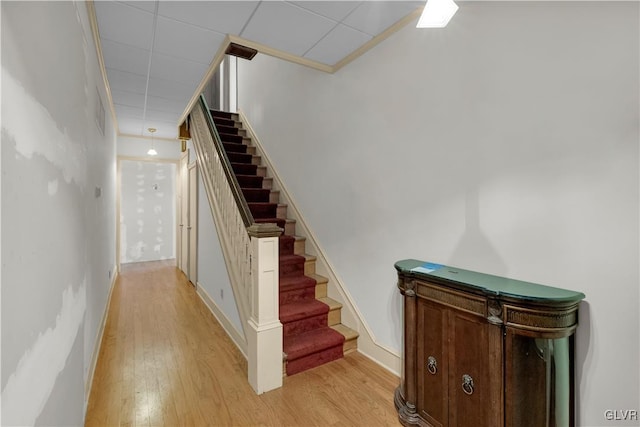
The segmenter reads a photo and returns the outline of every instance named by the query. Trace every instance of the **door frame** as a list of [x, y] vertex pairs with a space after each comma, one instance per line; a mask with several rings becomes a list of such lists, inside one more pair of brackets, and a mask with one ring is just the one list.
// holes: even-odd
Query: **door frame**
[[[122, 161], [144, 162], [151, 163], [172, 163], [176, 165], [176, 174], [178, 174], [180, 169], [178, 160], [168, 159], [155, 159], [147, 157], [125, 156], [117, 156], [116, 191], [116, 261], [117, 273], [121, 272], [121, 219], [122, 178], [121, 173]], [[175, 192], [176, 198], [175, 202], [176, 214], [176, 228], [177, 230], [178, 212], [178, 200], [177, 198], [178, 192], [177, 187]], [[175, 177], [175, 182], [178, 183], [178, 176]], [[175, 241], [177, 254], [177, 240], [176, 243]], [[176, 266], [177, 264], [177, 257], [176, 259]]]
[[[188, 150], [182, 153], [178, 161], [176, 185], [177, 189], [176, 196], [176, 207], [177, 211], [176, 220], [176, 266], [180, 271], [184, 272], [184, 267], [182, 263], [183, 248], [182, 241], [182, 230], [181, 226], [183, 213], [182, 211], [183, 205], [183, 197], [186, 196], [182, 194], [183, 190], [183, 167], [186, 167], [187, 191], [188, 193], [188, 157], [189, 153]], [[187, 203], [187, 213], [188, 211], [188, 201]], [[182, 228], [187, 225], [182, 224]]]
[[[189, 281], [197, 288], [197, 277], [198, 261], [197, 257], [198, 253], [198, 220], [199, 202], [198, 169], [197, 164], [195, 161], [188, 164], [187, 169], [188, 175], [187, 179], [188, 183], [188, 217], [189, 223], [188, 228], [189, 232], [188, 236], [188, 268], [189, 272], [188, 277]], [[192, 186], [195, 193], [194, 194], [193, 207], [191, 198], [192, 192]], [[191, 183], [191, 172], [194, 171], [194, 181]], [[192, 266], [194, 267], [194, 271], [190, 271]]]

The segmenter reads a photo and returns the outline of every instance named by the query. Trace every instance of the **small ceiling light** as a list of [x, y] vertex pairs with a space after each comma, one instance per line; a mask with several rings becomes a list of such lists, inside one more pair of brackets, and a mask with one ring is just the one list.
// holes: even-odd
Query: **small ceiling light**
[[442, 28], [446, 26], [459, 8], [453, 0], [427, 0], [423, 11], [416, 28]]
[[154, 156], [158, 154], [154, 147], [154, 138], [153, 136], [156, 131], [156, 129], [154, 128], [148, 128], [148, 130], [151, 134], [151, 147], [148, 151], [147, 154], [151, 156]]

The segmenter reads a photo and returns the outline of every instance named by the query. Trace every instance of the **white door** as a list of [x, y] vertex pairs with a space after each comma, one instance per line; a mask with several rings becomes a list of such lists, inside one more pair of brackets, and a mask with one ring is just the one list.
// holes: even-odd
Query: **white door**
[[197, 179], [197, 168], [195, 163], [189, 167], [188, 174], [189, 204], [188, 225], [189, 239], [188, 272], [187, 276], [193, 285], [195, 286], [197, 282], [197, 214], [198, 210], [197, 199], [198, 194]]
[[189, 248], [188, 244], [189, 236], [188, 223], [189, 219], [188, 214], [188, 200], [189, 196], [188, 185], [188, 157], [186, 151], [180, 161], [180, 183], [179, 181], [180, 195], [179, 244], [180, 250], [179, 249], [178, 268], [181, 270], [188, 276], [188, 258], [189, 254], [188, 249]]

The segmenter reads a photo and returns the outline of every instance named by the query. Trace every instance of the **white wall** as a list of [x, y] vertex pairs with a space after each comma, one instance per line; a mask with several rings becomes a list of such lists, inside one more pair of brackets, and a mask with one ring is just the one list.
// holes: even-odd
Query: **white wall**
[[127, 136], [118, 136], [117, 141], [117, 155], [123, 157], [132, 157], [154, 159], [179, 159], [181, 154], [181, 142], [177, 140], [158, 139], [154, 138], [154, 146], [159, 155], [150, 157], [147, 152], [151, 146], [151, 138], [147, 138]]
[[162, 260], [175, 258], [176, 254], [175, 238], [176, 234], [176, 163], [169, 163], [142, 161], [131, 161], [123, 160], [120, 164], [121, 181], [120, 228], [120, 259], [122, 263]]
[[408, 26], [333, 76], [259, 54], [252, 62], [239, 61], [239, 108], [244, 110], [308, 223], [379, 342], [401, 352], [401, 298], [395, 286], [395, 260], [414, 258], [585, 292], [587, 299], [581, 306], [577, 345], [578, 426], [632, 425], [636, 422], [608, 421], [603, 414], [606, 409], [640, 409], [639, 374], [638, 260], [639, 6], [637, 2], [533, 2], [464, 2], [447, 29], [421, 30]]
[[115, 136], [110, 117], [106, 117], [105, 136], [97, 129], [98, 91], [106, 109], [106, 96], [98, 66], [86, 9], [83, 2], [2, 2], [2, 228], [1, 351], [2, 425], [82, 425], [87, 397], [84, 390], [115, 267]]
[[220, 310], [233, 326], [240, 337], [244, 335], [243, 329], [235, 301], [220, 242], [216, 230], [210, 206], [207, 198], [204, 184], [199, 172], [198, 195], [198, 257], [197, 268], [198, 286], [205, 290]]

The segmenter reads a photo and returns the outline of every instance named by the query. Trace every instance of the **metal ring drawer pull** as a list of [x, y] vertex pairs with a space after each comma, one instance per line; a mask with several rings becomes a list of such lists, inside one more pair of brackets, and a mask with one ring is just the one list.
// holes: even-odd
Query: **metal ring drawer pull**
[[435, 357], [431, 356], [429, 356], [427, 362], [427, 370], [433, 375], [435, 375], [437, 372], [437, 361]]
[[470, 395], [472, 395], [474, 391], [474, 384], [473, 379], [470, 375], [466, 374], [465, 373], [462, 377], [462, 388], [465, 394]]

